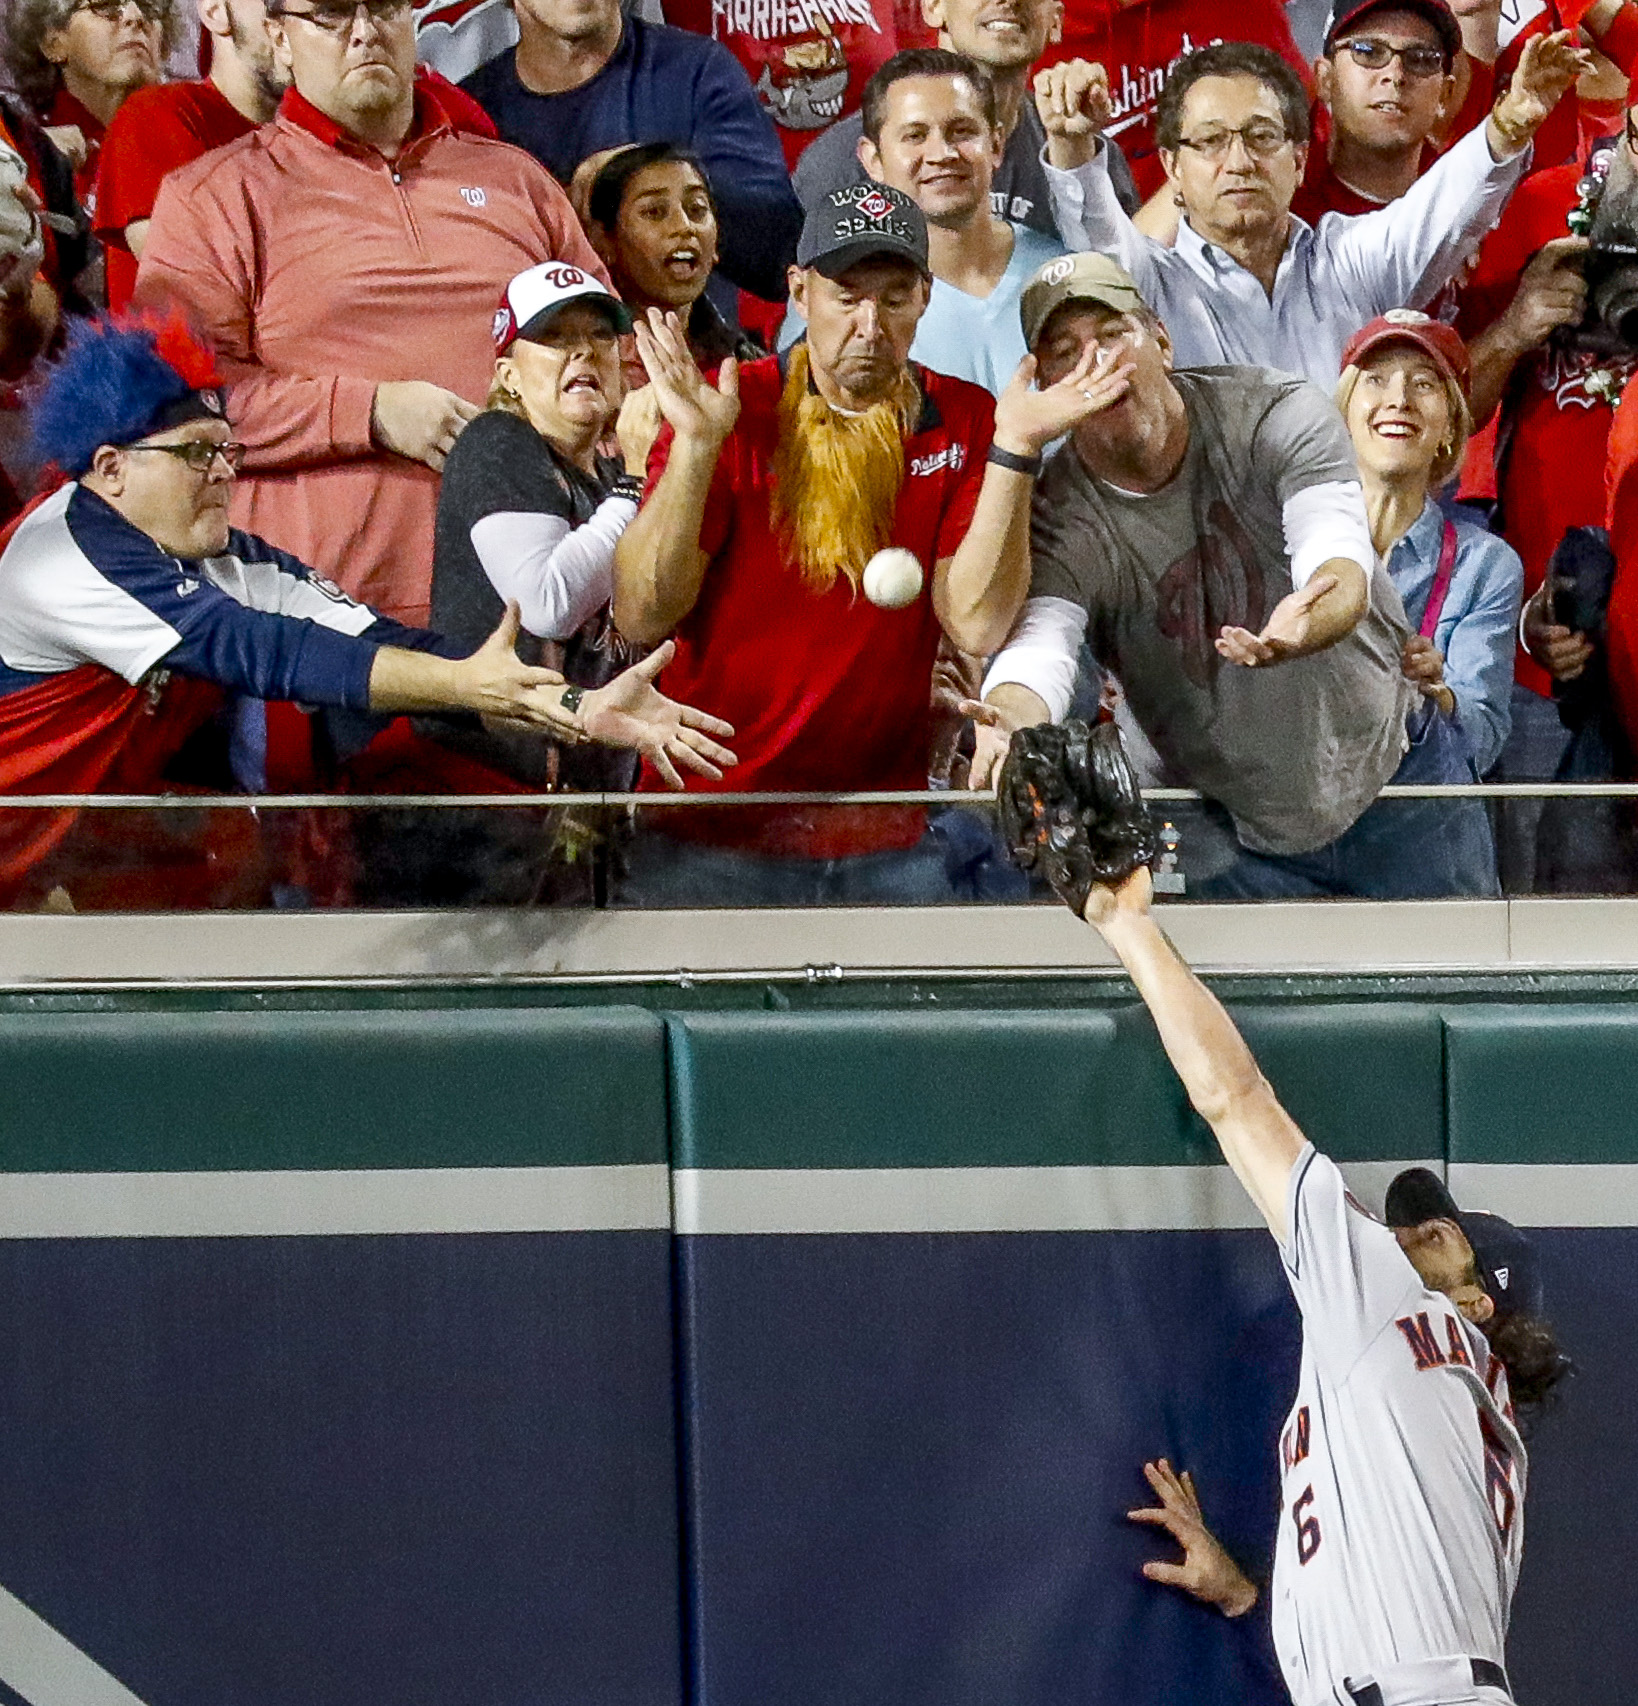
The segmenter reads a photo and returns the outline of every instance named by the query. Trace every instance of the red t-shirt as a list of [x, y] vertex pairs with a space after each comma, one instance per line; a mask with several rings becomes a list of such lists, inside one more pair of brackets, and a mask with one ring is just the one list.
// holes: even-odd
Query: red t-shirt
[[[1553, 552], [1568, 528], [1603, 524], [1606, 510], [1605, 465], [1613, 409], [1586, 389], [1586, 379], [1599, 362], [1550, 345], [1524, 360], [1516, 371], [1505, 402], [1498, 489], [1504, 533], [1524, 562], [1526, 597], [1539, 588]], [[1532, 175], [1518, 190], [1498, 227], [1484, 243], [1472, 278], [1462, 292], [1461, 328], [1469, 338], [1492, 322], [1512, 301], [1523, 266], [1546, 242], [1567, 234], [1566, 216], [1575, 204], [1580, 167], [1570, 164]], [[1552, 690], [1547, 672], [1520, 651], [1517, 658], [1517, 680], [1545, 696]], [[1627, 374], [1638, 368], [1636, 359], [1627, 364]]]
[[208, 79], [157, 85], [136, 91], [120, 106], [103, 140], [93, 229], [105, 248], [109, 309], [121, 311], [130, 303], [139, 263], [124, 239], [127, 226], [151, 217], [163, 179], [173, 170], [247, 134], [256, 127]]
[[[1310, 152], [1305, 178], [1292, 201], [1292, 212], [1313, 226], [1329, 211], [1351, 217], [1375, 211], [1387, 204], [1364, 195], [1346, 184], [1334, 171], [1323, 147], [1317, 138]], [[1428, 162], [1425, 151], [1423, 170]]]
[[901, 49], [933, 45], [936, 35], [923, 23], [914, 0], [837, 0], [822, 11], [782, 0], [666, 0], [666, 22], [714, 38], [730, 50], [746, 70], [762, 106], [776, 126], [789, 166], [793, 168], [805, 147], [838, 118], [858, 108], [865, 83], [878, 68]]
[[[739, 763], [717, 784], [689, 774], [690, 792], [919, 789], [927, 786], [931, 675], [941, 631], [931, 599], [932, 565], [956, 552], [973, 518], [993, 429], [994, 399], [977, 385], [917, 368], [925, 399], [921, 418], [905, 445], [905, 474], [890, 541], [915, 553], [927, 577], [920, 598], [902, 610], [882, 610], [854, 592], [843, 575], [823, 594], [807, 589], [772, 526], [770, 498], [782, 376], [780, 359], [773, 356], [741, 367], [741, 414], [718, 459], [699, 538], [710, 558], [698, 602], [676, 629], [677, 653], [658, 683], [669, 696], [729, 720]], [[666, 833], [769, 853], [827, 858], [913, 846], [925, 827], [922, 809], [861, 807], [655, 812]], [[648, 464], [650, 491], [666, 465], [673, 434], [664, 427]], [[657, 775], [645, 766], [641, 787], [658, 789]]]
[[1312, 89], [1311, 72], [1293, 38], [1281, 0], [1159, 0], [1072, 0], [1066, 15], [1062, 42], [1050, 47], [1040, 63], [1046, 66], [1076, 57], [1102, 62], [1109, 75], [1114, 117], [1108, 133], [1117, 138], [1130, 163], [1140, 194], [1147, 199], [1164, 183], [1164, 172], [1154, 143], [1152, 122], [1161, 87], [1172, 64], [1183, 54], [1225, 39], [1258, 43], [1276, 50], [1299, 72], [1306, 88]]
[[64, 87], [59, 86], [41, 122], [48, 128], [74, 126], [79, 128], [85, 140], [87, 151], [86, 162], [75, 171], [75, 193], [81, 205], [95, 219], [95, 190], [100, 160], [100, 152], [106, 128], [98, 118]]
[[1615, 412], [1608, 447], [1608, 507], [1606, 521], [1617, 566], [1607, 614], [1608, 661], [1612, 693], [1629, 742], [1638, 750], [1638, 387], [1629, 387]]

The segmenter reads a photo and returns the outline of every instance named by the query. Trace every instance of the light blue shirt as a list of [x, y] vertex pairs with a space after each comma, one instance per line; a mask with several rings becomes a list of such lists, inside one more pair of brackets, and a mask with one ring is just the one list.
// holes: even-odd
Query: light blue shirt
[[[1013, 223], [1013, 255], [1005, 271], [988, 297], [978, 298], [935, 278], [928, 303], [909, 353], [911, 359], [936, 372], [974, 382], [998, 397], [1027, 351], [1022, 331], [1018, 299], [1036, 269], [1066, 252], [1058, 239]], [[804, 335], [805, 324], [793, 305], [789, 308], [776, 342], [782, 352]]]
[[1330, 393], [1339, 378], [1341, 352], [1348, 339], [1369, 321], [1395, 307], [1422, 308], [1437, 295], [1499, 217], [1529, 162], [1530, 149], [1502, 163], [1494, 160], [1482, 125], [1453, 146], [1402, 196], [1371, 213], [1351, 217], [1329, 212], [1314, 227], [1293, 216], [1272, 294], [1224, 250], [1204, 241], [1184, 217], [1173, 248], [1139, 234], [1113, 194], [1103, 150], [1090, 163], [1071, 172], [1046, 166], [1058, 227], [1071, 248], [1101, 251], [1121, 261], [1168, 330], [1178, 366], [1246, 365], [1267, 367], [1307, 377]]
[[[1470, 741], [1476, 770], [1482, 775], [1494, 764], [1511, 728], [1510, 697], [1514, 672], [1516, 633], [1523, 596], [1523, 566], [1516, 552], [1503, 540], [1472, 523], [1458, 519], [1456, 561], [1447, 594], [1432, 640], [1445, 657], [1444, 679], [1456, 697], [1457, 714]], [[1444, 513], [1430, 499], [1415, 523], [1389, 552], [1386, 565], [1414, 631], [1419, 631], [1432, 589], [1443, 542]]]
[[1018, 298], [1038, 267], [1066, 253], [1058, 239], [1015, 224], [1012, 260], [988, 297], [978, 298], [935, 278], [927, 307], [910, 350], [910, 357], [935, 372], [972, 381], [998, 396], [1027, 352], [1021, 324]]

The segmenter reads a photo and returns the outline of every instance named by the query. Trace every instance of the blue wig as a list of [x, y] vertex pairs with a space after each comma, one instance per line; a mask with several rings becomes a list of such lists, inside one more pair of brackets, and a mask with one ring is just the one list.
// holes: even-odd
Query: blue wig
[[213, 358], [179, 320], [105, 318], [71, 321], [63, 354], [49, 369], [30, 409], [31, 433], [40, 455], [72, 478], [85, 473], [101, 445], [127, 445], [161, 428], [166, 413], [188, 396], [217, 382]]

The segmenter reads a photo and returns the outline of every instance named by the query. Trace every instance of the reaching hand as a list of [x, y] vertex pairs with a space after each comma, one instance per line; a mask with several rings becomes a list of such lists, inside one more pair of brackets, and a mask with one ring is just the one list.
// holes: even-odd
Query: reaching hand
[[646, 322], [639, 320], [634, 327], [639, 355], [652, 383], [660, 411], [680, 439], [691, 440], [714, 449], [720, 446], [732, 430], [739, 414], [738, 365], [732, 356], [722, 362], [715, 387], [700, 373], [677, 315], [650, 307]]
[[422, 380], [378, 383], [372, 408], [371, 429], [376, 442], [384, 448], [441, 472], [448, 454], [464, 427], [481, 412], [480, 408], [441, 386]]
[[646, 477], [648, 459], [660, 427], [659, 405], [654, 386], [646, 385], [627, 393], [623, 400], [615, 424], [615, 433], [626, 473], [641, 478]]
[[1594, 65], [1591, 54], [1579, 47], [1576, 30], [1563, 30], [1529, 38], [1508, 88], [1495, 105], [1491, 117], [1492, 142], [1502, 143], [1492, 151], [1503, 158], [1517, 152], [1531, 139], [1565, 93]]
[[1256, 1603], [1257, 1590], [1206, 1526], [1191, 1475], [1186, 1471], [1179, 1477], [1165, 1458], [1144, 1465], [1145, 1476], [1161, 1505], [1128, 1511], [1128, 1520], [1164, 1528], [1184, 1551], [1182, 1562], [1151, 1561], [1143, 1566], [1142, 1573], [1149, 1580], [1180, 1588], [1204, 1603], [1215, 1605], [1229, 1617], [1240, 1617]]
[[1007, 755], [1012, 731], [1005, 723], [996, 707], [981, 701], [968, 699], [961, 702], [959, 709], [966, 716], [971, 718], [975, 727], [975, 745], [968, 772], [967, 787], [976, 791], [994, 788], [1001, 767]]
[[995, 405], [994, 440], [1000, 448], [1032, 456], [1088, 418], [1121, 402], [1130, 390], [1136, 364], [1094, 344], [1089, 344], [1072, 370], [1051, 386], [1040, 388], [1033, 383], [1038, 369], [1035, 356], [1025, 356]]
[[1334, 575], [1317, 574], [1302, 588], [1288, 595], [1277, 604], [1262, 632], [1256, 635], [1241, 627], [1225, 626], [1215, 642], [1218, 653], [1230, 662], [1247, 667], [1275, 664], [1303, 654], [1312, 633], [1314, 608], [1322, 597], [1339, 583]]
[[561, 710], [560, 695], [545, 690], [562, 687], [565, 678], [556, 671], [525, 665], [515, 654], [520, 629], [519, 606], [515, 601], [508, 601], [499, 626], [479, 650], [453, 665], [456, 684], [451, 703], [490, 718], [563, 732], [574, 732], [572, 720]]
[[737, 756], [710, 736], [732, 737], [734, 730], [730, 724], [667, 698], [652, 683], [674, 656], [675, 643], [669, 640], [648, 657], [622, 673], [604, 687], [585, 694], [579, 709], [584, 733], [603, 744], [634, 750], [646, 757], [669, 787], [680, 790], [685, 786], [677, 764], [714, 780], [721, 780], [722, 768], [737, 764]]
[[1108, 75], [1103, 65], [1078, 59], [1057, 64], [1036, 74], [1033, 84], [1037, 109], [1047, 136], [1049, 164], [1067, 170], [1086, 163], [1096, 155], [1099, 133], [1107, 127], [1113, 114]]

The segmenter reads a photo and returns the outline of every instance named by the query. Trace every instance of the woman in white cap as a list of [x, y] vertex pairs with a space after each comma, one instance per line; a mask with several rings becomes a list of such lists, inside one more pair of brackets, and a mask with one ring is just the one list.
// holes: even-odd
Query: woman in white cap
[[[649, 451], [660, 421], [650, 392], [625, 392], [619, 339], [632, 326], [629, 311], [598, 280], [569, 264], [548, 261], [516, 276], [507, 287], [493, 325], [497, 359], [486, 409], [466, 427], [447, 459], [437, 514], [430, 620], [453, 638], [490, 632], [508, 600], [518, 602], [525, 637], [519, 648], [584, 687], [597, 687], [629, 661], [607, 618], [615, 544], [637, 511]], [[625, 787], [631, 779], [629, 755], [582, 751], [572, 757], [515, 742], [505, 767], [521, 780], [537, 784], [565, 780], [581, 787]], [[603, 453], [612, 431], [620, 456]]]

